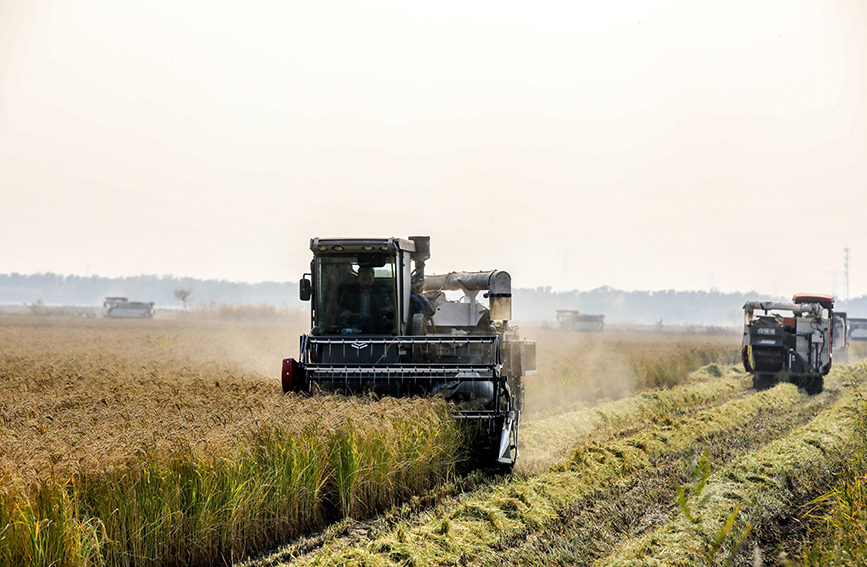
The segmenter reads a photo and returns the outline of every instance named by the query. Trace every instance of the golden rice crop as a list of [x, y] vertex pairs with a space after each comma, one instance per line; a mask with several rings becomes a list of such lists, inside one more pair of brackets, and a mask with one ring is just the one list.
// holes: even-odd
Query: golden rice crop
[[[430, 400], [387, 400], [371, 404], [369, 400], [282, 395], [277, 378], [248, 371], [276, 339], [293, 331], [276, 326], [245, 328], [205, 325], [193, 326], [155, 321], [39, 321], [10, 318], [0, 328], [0, 511], [0, 565], [62, 565], [206, 564], [227, 562], [267, 548], [339, 517], [368, 515], [451, 475], [461, 437], [444, 403]], [[281, 356], [271, 356], [273, 364], [279, 365]]]
[[[342, 517], [371, 515], [450, 476], [461, 449], [461, 436], [444, 402], [433, 400], [370, 400], [283, 395], [278, 382], [281, 358], [296, 355], [304, 322], [291, 313], [252, 306], [210, 306], [174, 320], [121, 320], [0, 316], [0, 501], [0, 565], [130, 565], [141, 564], [188, 565], [227, 562], [267, 548]], [[619, 333], [592, 335], [539, 332], [539, 376], [527, 378], [526, 408], [540, 416], [549, 400], [557, 398], [556, 410], [605, 398], [617, 398], [638, 389], [672, 386], [701, 364], [735, 358], [738, 344], [729, 337], [677, 337]]]
[[867, 357], [867, 341], [851, 341], [849, 347], [848, 352], [850, 361], [855, 362], [863, 360]]

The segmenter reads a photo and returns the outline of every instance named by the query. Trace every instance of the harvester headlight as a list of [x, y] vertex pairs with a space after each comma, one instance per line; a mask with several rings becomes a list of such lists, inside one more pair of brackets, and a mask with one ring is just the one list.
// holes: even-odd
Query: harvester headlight
[[345, 248], [339, 245], [336, 245], [331, 248], [335, 251], [340, 252], [342, 252], [344, 249]]
[[319, 251], [322, 252], [327, 251], [327, 246], [320, 245], [318, 248]]
[[386, 245], [382, 245], [380, 248], [381, 251], [388, 251], [388, 246]]
[[369, 252], [374, 250], [374, 246], [370, 245], [364, 245], [362, 248], [363, 251]]

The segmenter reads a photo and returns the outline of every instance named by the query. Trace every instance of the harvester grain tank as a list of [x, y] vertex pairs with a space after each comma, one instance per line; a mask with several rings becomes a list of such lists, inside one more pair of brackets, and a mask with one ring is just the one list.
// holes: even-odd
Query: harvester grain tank
[[453, 403], [454, 415], [477, 432], [479, 464], [509, 471], [518, 457], [518, 433], [523, 401], [523, 376], [535, 373], [535, 341], [520, 340], [517, 327], [511, 325], [511, 278], [507, 272], [496, 270], [484, 272], [454, 272], [438, 275], [425, 275], [425, 263], [430, 257], [430, 237], [408, 238], [313, 238], [309, 244], [313, 255], [310, 272], [300, 282], [301, 300], [311, 300], [311, 333], [301, 336], [300, 359], [285, 358], [282, 365], [282, 390], [304, 392], [337, 391], [346, 394], [370, 393], [380, 396], [441, 396]]
[[108, 309], [106, 317], [113, 318], [152, 318], [155, 312], [154, 302], [147, 302], [129, 301], [127, 297], [106, 297], [104, 303], [104, 307]]
[[[833, 296], [818, 294], [795, 294], [792, 304], [754, 301], [744, 304], [745, 316], [742, 356], [745, 371], [753, 373], [753, 386], [757, 389], [764, 389], [781, 382], [792, 382], [811, 394], [822, 392], [824, 380], [832, 365], [832, 350], [835, 321], [833, 309], [834, 301]], [[756, 311], [762, 311], [762, 315], [756, 315]]]

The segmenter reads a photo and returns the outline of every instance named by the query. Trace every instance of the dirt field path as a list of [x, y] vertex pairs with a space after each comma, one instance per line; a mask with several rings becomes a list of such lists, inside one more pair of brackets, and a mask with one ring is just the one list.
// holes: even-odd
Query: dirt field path
[[[751, 564], [753, 552], [772, 559], [782, 549], [797, 550], [803, 531], [802, 506], [829, 486], [830, 474], [851, 436], [850, 419], [852, 396], [851, 381], [865, 379], [861, 368], [839, 366], [827, 377], [825, 393], [811, 397], [789, 384], [761, 392], [751, 391], [748, 377], [729, 368], [723, 376], [698, 375], [693, 383], [661, 392], [648, 393], [526, 425], [523, 432], [522, 468], [517, 475], [491, 483], [469, 481], [463, 492], [441, 498], [436, 507], [410, 506], [370, 522], [343, 522], [324, 533], [284, 549], [253, 565], [313, 564], [424, 565], [694, 565], [722, 563], [732, 549], [741, 549], [736, 563]], [[710, 466], [703, 481], [695, 470], [704, 455]], [[684, 486], [687, 517], [678, 501], [676, 486]]]

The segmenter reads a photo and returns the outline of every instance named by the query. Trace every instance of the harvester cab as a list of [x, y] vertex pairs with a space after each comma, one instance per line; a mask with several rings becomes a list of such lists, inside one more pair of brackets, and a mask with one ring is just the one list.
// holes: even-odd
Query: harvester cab
[[[833, 310], [834, 300], [832, 296], [817, 294], [796, 294], [791, 304], [768, 302], [748, 302], [744, 305], [745, 317], [742, 357], [745, 370], [753, 374], [753, 386], [757, 389], [764, 389], [783, 381], [794, 383], [812, 395], [823, 391], [824, 376], [830, 371], [832, 360], [832, 350], [835, 318]], [[761, 316], [755, 313], [762, 310]]]
[[[288, 358], [283, 360], [282, 383], [284, 392], [334, 392], [383, 396], [441, 396], [453, 403], [454, 415], [468, 424], [476, 435], [480, 465], [510, 470], [518, 457], [518, 429], [523, 402], [523, 375], [535, 374], [535, 342], [520, 339], [517, 327], [511, 325], [511, 279], [507, 271], [455, 272], [443, 275], [425, 275], [425, 263], [430, 257], [429, 237], [353, 239], [311, 239], [310, 246], [313, 255], [310, 272], [300, 282], [300, 299], [311, 302], [311, 332], [302, 336], [299, 360]], [[447, 291], [463, 292], [459, 299], [450, 299]]]

